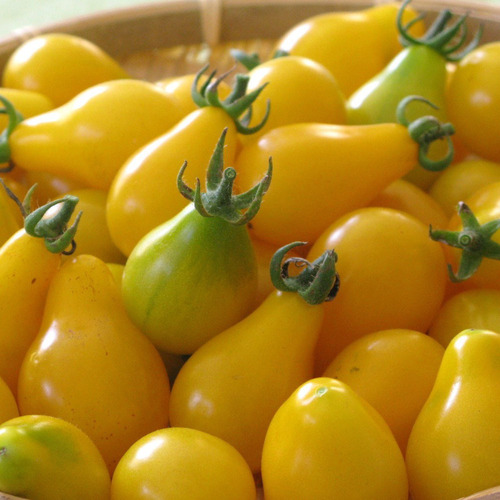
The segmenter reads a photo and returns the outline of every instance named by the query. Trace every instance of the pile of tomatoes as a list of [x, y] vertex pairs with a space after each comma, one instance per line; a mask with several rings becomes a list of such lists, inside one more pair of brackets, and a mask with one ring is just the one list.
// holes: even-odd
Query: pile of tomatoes
[[65, 499], [267, 499], [453, 500], [500, 485], [500, 245], [497, 233], [500, 226], [500, 42], [481, 43], [481, 31], [468, 33], [468, 19], [444, 9], [428, 27], [407, 0], [355, 11], [322, 14], [295, 25], [276, 42], [274, 56], [263, 62], [257, 55], [233, 51], [237, 70], [220, 76], [216, 68], [200, 67], [199, 72], [152, 82], [133, 77], [103, 50], [86, 40], [56, 32], [25, 41], [9, 58], [2, 75], [0, 230], [0, 492], [34, 500]]

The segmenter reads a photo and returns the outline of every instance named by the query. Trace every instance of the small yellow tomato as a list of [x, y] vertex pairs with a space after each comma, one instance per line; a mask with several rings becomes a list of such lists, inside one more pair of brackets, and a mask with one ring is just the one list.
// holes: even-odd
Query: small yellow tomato
[[364, 335], [378, 330], [398, 328], [410, 329], [425, 332], [443, 302], [447, 278], [445, 258], [441, 246], [430, 239], [428, 226], [409, 214], [389, 208], [367, 207], [349, 213], [332, 224], [313, 245], [307, 259], [313, 261], [327, 249], [335, 249], [338, 256], [336, 268], [340, 276], [340, 289], [334, 300], [325, 304], [325, 317], [316, 350], [316, 364], [319, 375], [337, 354], [350, 343]]
[[439, 227], [447, 224], [448, 218], [443, 208], [439, 203], [426, 192], [415, 184], [403, 179], [397, 179], [377, 195], [369, 205], [390, 208], [403, 211], [412, 215], [427, 225], [431, 224], [436, 227]]
[[86, 434], [76, 426], [64, 420], [44, 415], [24, 415], [7, 421], [0, 425], [0, 492], [32, 499], [57, 500], [63, 499], [86, 500], [109, 500], [111, 479], [103, 459], [96, 446]]
[[408, 500], [408, 484], [403, 456], [389, 428], [377, 411], [343, 382], [326, 377], [320, 377], [308, 381], [298, 387], [276, 412], [269, 426], [265, 440], [262, 461], [262, 478], [265, 500], [330, 500], [334, 499], [351, 500], [382, 499], [387, 500]]
[[492, 162], [487, 160], [476, 158], [470, 158], [453, 164], [441, 172], [429, 189], [429, 195], [433, 197], [443, 208], [448, 218], [456, 213], [458, 203], [467, 199], [478, 189], [488, 184], [500, 181], [500, 163]]
[[26, 352], [36, 336], [41, 323], [46, 296], [51, 280], [58, 270], [61, 262], [61, 255], [49, 252], [41, 238], [35, 238], [27, 234], [24, 229], [20, 229], [0, 247], [0, 281], [2, 285], [0, 289], [0, 351], [2, 355], [0, 366], [0, 375], [9, 386], [12, 392], [16, 395], [19, 370]]
[[468, 328], [481, 329], [486, 329], [500, 333], [500, 290], [496, 289], [483, 289], [479, 288], [462, 291], [450, 297], [445, 301], [435, 317], [427, 333], [445, 347], [446, 347], [455, 336], [463, 330]]
[[326, 369], [323, 376], [335, 378], [347, 384], [377, 410], [386, 421], [394, 435], [403, 453], [405, 452], [407, 441], [414, 422], [421, 408], [425, 402], [432, 388], [445, 349], [435, 340], [421, 332], [405, 329], [389, 329], [368, 334], [351, 343], [338, 354]]
[[271, 111], [266, 123], [259, 131], [247, 136], [239, 136], [243, 143], [253, 141], [270, 130], [277, 127], [291, 123], [308, 122], [344, 124], [347, 120], [345, 98], [334, 76], [322, 64], [305, 57], [288, 55], [271, 59], [258, 65], [247, 74], [249, 78], [247, 92], [252, 92], [265, 85], [258, 97], [253, 104], [250, 126], [254, 126], [260, 123], [265, 117], [268, 103]]
[[4, 71], [2, 81], [3, 86], [16, 89], [28, 90], [38, 92], [46, 96], [57, 106], [63, 104], [82, 91], [91, 86], [113, 79], [128, 78], [126, 71], [113, 59], [99, 47], [88, 40], [72, 35], [60, 33], [49, 33], [33, 37], [27, 40], [16, 49], [7, 62]]
[[112, 479], [111, 500], [150, 500], [162, 498], [173, 500], [256, 500], [256, 486], [250, 469], [241, 455], [230, 444], [219, 438], [198, 430], [179, 427], [172, 427], [158, 430], [145, 436], [132, 445], [123, 456], [117, 466]]
[[498, 75], [500, 71], [500, 41], [496, 41], [481, 45], [462, 58], [450, 79], [446, 94], [446, 102], [449, 119], [454, 124], [457, 135], [471, 152], [485, 159], [496, 162], [500, 162], [500, 143], [498, 139], [500, 128], [497, 117], [497, 111], [500, 106], [500, 88], [498, 84]]

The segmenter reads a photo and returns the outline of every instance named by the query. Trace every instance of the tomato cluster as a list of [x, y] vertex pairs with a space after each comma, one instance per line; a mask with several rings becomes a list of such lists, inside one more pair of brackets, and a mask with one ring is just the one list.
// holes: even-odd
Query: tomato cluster
[[258, 55], [232, 51], [240, 73], [220, 75], [210, 68], [151, 83], [132, 76], [105, 52], [85, 39], [56, 33], [37, 36], [23, 43], [8, 60], [1, 81], [0, 208], [0, 492], [32, 499], [256, 499], [323, 499], [452, 500], [500, 485], [498, 406], [500, 402], [500, 128], [495, 116], [500, 107], [500, 42], [480, 43], [481, 31], [467, 35], [468, 18], [443, 10], [429, 26], [407, 0], [354, 11], [321, 14], [295, 25], [276, 42], [274, 55], [263, 63]]

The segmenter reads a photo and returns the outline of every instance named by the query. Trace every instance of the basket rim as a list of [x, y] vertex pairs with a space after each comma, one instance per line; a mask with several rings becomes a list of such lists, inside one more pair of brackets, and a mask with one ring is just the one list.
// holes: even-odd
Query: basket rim
[[[38, 35], [53, 32], [75, 33], [96, 26], [104, 26], [123, 21], [133, 22], [142, 19], [188, 12], [197, 13], [201, 18], [201, 27], [208, 43], [217, 43], [220, 37], [214, 31], [220, 31], [220, 19], [223, 11], [229, 9], [268, 8], [272, 6], [291, 5], [305, 5], [329, 7], [334, 11], [351, 10], [390, 3], [394, 0], [344, 0], [340, 2], [332, 0], [172, 0], [165, 0], [137, 5], [120, 7], [72, 17], [59, 21], [35, 26], [29, 25], [21, 27], [0, 38], [0, 53], [13, 49], [28, 39]], [[500, 22], [500, 4], [486, 3], [479, 0], [440, 0], [438, 5], [435, 0], [413, 0], [412, 4], [414, 8], [426, 11], [436, 11], [446, 8], [452, 8], [454, 13], [459, 14], [468, 13], [470, 17], [476, 18], [480, 21], [485, 20], [496, 22]]]

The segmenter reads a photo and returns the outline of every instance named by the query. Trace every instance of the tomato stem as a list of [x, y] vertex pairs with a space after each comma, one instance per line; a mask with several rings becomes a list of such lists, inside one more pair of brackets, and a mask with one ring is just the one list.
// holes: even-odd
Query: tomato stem
[[0, 109], [0, 113], [6, 114], [8, 118], [8, 122], [7, 126], [0, 135], [0, 164], [8, 164], [7, 167], [1, 168], [0, 172], [4, 173], [12, 170], [14, 166], [10, 159], [11, 153], [9, 143], [9, 139], [12, 132], [23, 119], [22, 113], [16, 110], [12, 103], [6, 98], [0, 95], [0, 101], [5, 107]]
[[266, 85], [266, 83], [250, 93], [246, 94], [249, 79], [249, 75], [239, 74], [235, 75], [235, 82], [231, 92], [227, 98], [221, 101], [218, 94], [218, 86], [231, 72], [231, 70], [215, 79], [215, 72], [211, 73], [203, 85], [198, 90], [198, 85], [201, 77], [209, 67], [205, 65], [197, 74], [193, 82], [191, 90], [192, 97], [195, 103], [200, 107], [212, 106], [221, 108], [232, 118], [239, 133], [247, 135], [257, 132], [266, 124], [270, 111], [270, 103], [268, 99], [265, 115], [260, 123], [253, 127], [248, 126], [251, 116], [251, 107]]
[[201, 192], [200, 180], [197, 178], [195, 189], [190, 188], [183, 180], [183, 175], [187, 165], [187, 161], [182, 165], [177, 178], [177, 186], [182, 195], [194, 203], [195, 207], [200, 214], [207, 217], [215, 216], [223, 219], [235, 225], [242, 225], [247, 223], [255, 216], [259, 209], [264, 195], [269, 187], [272, 175], [272, 160], [269, 159], [268, 169], [263, 179], [251, 189], [238, 195], [233, 195], [233, 185], [237, 174], [235, 169], [231, 167], [224, 169], [224, 162], [223, 158], [224, 144], [227, 129], [224, 129], [217, 143], [208, 165], [206, 177], [206, 193]]
[[448, 271], [451, 281], [456, 282], [464, 281], [472, 276], [478, 269], [484, 257], [497, 260], [500, 260], [500, 245], [490, 239], [500, 227], [500, 219], [496, 219], [481, 225], [468, 205], [461, 201], [458, 206], [458, 213], [462, 221], [463, 230], [459, 231], [433, 230], [430, 226], [430, 236], [433, 240], [438, 241], [462, 250], [462, 253], [457, 273], [453, 271], [451, 265], [448, 265]]
[[[402, 45], [406, 47], [414, 45], [424, 45], [436, 51], [444, 58], [449, 61], [458, 61], [471, 51], [478, 46], [484, 27], [480, 25], [474, 36], [468, 45], [464, 46], [467, 36], [467, 14], [462, 15], [449, 25], [454, 16], [448, 9], [441, 11], [423, 36], [419, 38], [411, 36], [408, 32], [415, 22], [415, 19], [404, 25], [402, 20], [404, 10], [412, 0], [404, 0], [398, 12], [396, 21]], [[417, 16], [420, 21], [422, 16]]]
[[[317, 259], [312, 263], [300, 257], [293, 257], [282, 262], [286, 254], [295, 247], [304, 245], [307, 243], [296, 241], [282, 247], [271, 257], [270, 270], [271, 280], [273, 284], [278, 290], [288, 292], [296, 292], [310, 304], [314, 305], [333, 300], [339, 289], [340, 283], [340, 279], [335, 266], [337, 259], [337, 254], [332, 250], [327, 250]], [[300, 274], [293, 277], [289, 276], [288, 269], [291, 264], [303, 268]]]
[[[258, 54], [259, 53], [248, 53], [240, 49], [230, 49], [230, 53], [233, 58], [238, 62], [244, 66], [247, 71], [250, 71], [260, 65], [262, 62]], [[273, 54], [270, 59], [275, 59], [281, 57], [288, 56], [290, 52], [284, 51], [286, 50], [277, 49]]]
[[[454, 147], [450, 137], [456, 131], [451, 123], [441, 123], [434, 115], [429, 115], [420, 117], [411, 122], [407, 120], [405, 114], [407, 106], [412, 102], [417, 101], [421, 101], [436, 109], [438, 108], [431, 102], [423, 97], [412, 95], [403, 99], [398, 105], [396, 112], [396, 117], [398, 122], [407, 128], [411, 138], [419, 144], [418, 156], [420, 165], [424, 168], [431, 171], [440, 171], [447, 167], [453, 159], [454, 155]], [[432, 160], [427, 155], [431, 144], [435, 141], [444, 138], [447, 140], [448, 148], [446, 155], [442, 158], [438, 160]]]
[[[36, 183], [29, 189], [22, 203], [17, 196], [12, 192], [0, 177], [0, 182], [10, 198], [15, 201], [19, 208], [24, 219], [24, 228], [26, 233], [31, 236], [44, 239], [46, 248], [52, 253], [61, 253], [67, 255], [72, 254], [76, 248], [76, 244], [74, 238], [82, 213], [77, 214], [75, 221], [68, 229], [67, 225], [79, 200], [76, 196], [71, 195], [67, 195], [62, 198], [48, 203], [32, 211], [31, 206], [32, 197], [37, 185]], [[51, 218], [46, 216], [47, 211], [60, 203], [61, 207]], [[66, 250], [68, 246], [71, 246], [70, 250]]]

